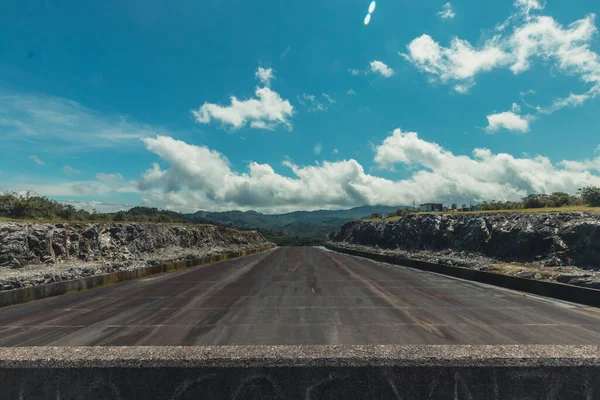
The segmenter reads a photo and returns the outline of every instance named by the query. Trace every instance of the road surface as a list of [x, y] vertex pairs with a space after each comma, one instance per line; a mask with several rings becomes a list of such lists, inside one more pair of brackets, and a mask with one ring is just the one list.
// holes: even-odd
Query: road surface
[[0, 309], [0, 346], [150, 345], [355, 344], [600, 344], [600, 309], [570, 304], [435, 274], [368, 260], [313, 247], [281, 247], [264, 253], [144, 279]]

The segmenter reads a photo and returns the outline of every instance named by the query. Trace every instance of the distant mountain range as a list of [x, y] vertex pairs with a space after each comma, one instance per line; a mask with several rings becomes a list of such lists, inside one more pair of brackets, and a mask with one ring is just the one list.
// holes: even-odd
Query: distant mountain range
[[330, 232], [337, 229], [346, 222], [357, 219], [368, 218], [374, 213], [386, 215], [400, 208], [408, 208], [405, 206], [363, 206], [345, 210], [298, 211], [282, 214], [264, 214], [253, 211], [236, 211], [216, 212], [198, 211], [192, 214], [185, 214], [189, 217], [197, 217], [223, 224], [230, 224], [235, 227], [247, 229], [258, 229], [274, 231], [284, 235], [310, 237], [323, 237]]

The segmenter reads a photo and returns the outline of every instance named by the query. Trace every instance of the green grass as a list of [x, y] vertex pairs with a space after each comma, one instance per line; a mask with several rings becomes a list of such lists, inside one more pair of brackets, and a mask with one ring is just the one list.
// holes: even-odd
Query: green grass
[[[537, 208], [523, 209], [501, 210], [490, 210], [468, 211], [464, 212], [460, 211], [456, 212], [452, 211], [440, 212], [416, 212], [416, 214], [450, 214], [454, 215], [467, 214], [479, 214], [502, 213], [529, 213], [552, 212], [591, 212], [600, 213], [600, 207], [578, 206], [568, 206], [566, 207], [557, 207]], [[393, 217], [385, 218], [381, 219], [373, 218], [361, 219], [364, 221], [394, 221], [403, 218], [403, 216], [395, 216]]]
[[560, 273], [533, 263], [496, 263], [490, 265], [488, 272], [492, 272], [504, 275], [515, 276], [520, 272], [525, 271], [539, 273], [543, 279], [553, 279]]
[[558, 207], [536, 208], [524, 209], [502, 210], [484, 210], [476, 211], [460, 212], [458, 213], [469, 214], [496, 213], [504, 213], [508, 212], [519, 213], [528, 213], [551, 212], [573, 212], [577, 211], [596, 212], [600, 212], [600, 207], [578, 206], [569, 206], [565, 207]]

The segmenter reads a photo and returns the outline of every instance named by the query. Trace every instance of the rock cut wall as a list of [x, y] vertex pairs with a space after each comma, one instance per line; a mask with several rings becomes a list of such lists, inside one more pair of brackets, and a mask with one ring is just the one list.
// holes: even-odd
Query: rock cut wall
[[388, 249], [425, 250], [442, 250], [447, 249], [477, 253], [500, 260], [513, 261], [545, 261], [550, 265], [571, 265], [600, 267], [600, 214], [580, 212], [566, 213], [500, 213], [478, 214], [442, 214], [424, 213], [410, 214], [398, 220], [388, 221], [355, 221], [344, 224], [332, 241]]
[[98, 261], [132, 261], [146, 259], [156, 253], [167, 250], [200, 250], [211, 253], [241, 250], [265, 245], [267, 242], [262, 235], [254, 231], [239, 231], [228, 228], [210, 225], [184, 225], [121, 223], [91, 224], [59, 223], [44, 224], [12, 222], [0, 222], [0, 267], [18, 268], [30, 264], [51, 264], [75, 261], [85, 262]]

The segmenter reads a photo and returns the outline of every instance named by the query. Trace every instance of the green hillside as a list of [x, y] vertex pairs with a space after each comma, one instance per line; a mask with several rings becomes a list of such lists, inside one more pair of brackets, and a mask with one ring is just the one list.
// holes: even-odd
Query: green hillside
[[224, 224], [229, 224], [241, 228], [267, 229], [282, 235], [305, 237], [315, 237], [322, 238], [333, 230], [337, 229], [346, 222], [357, 219], [370, 217], [372, 213], [379, 213], [385, 216], [399, 208], [405, 208], [401, 206], [363, 206], [345, 210], [333, 210], [299, 211], [281, 214], [264, 214], [253, 211], [235, 211], [215, 212], [199, 211], [185, 216], [200, 218]]

